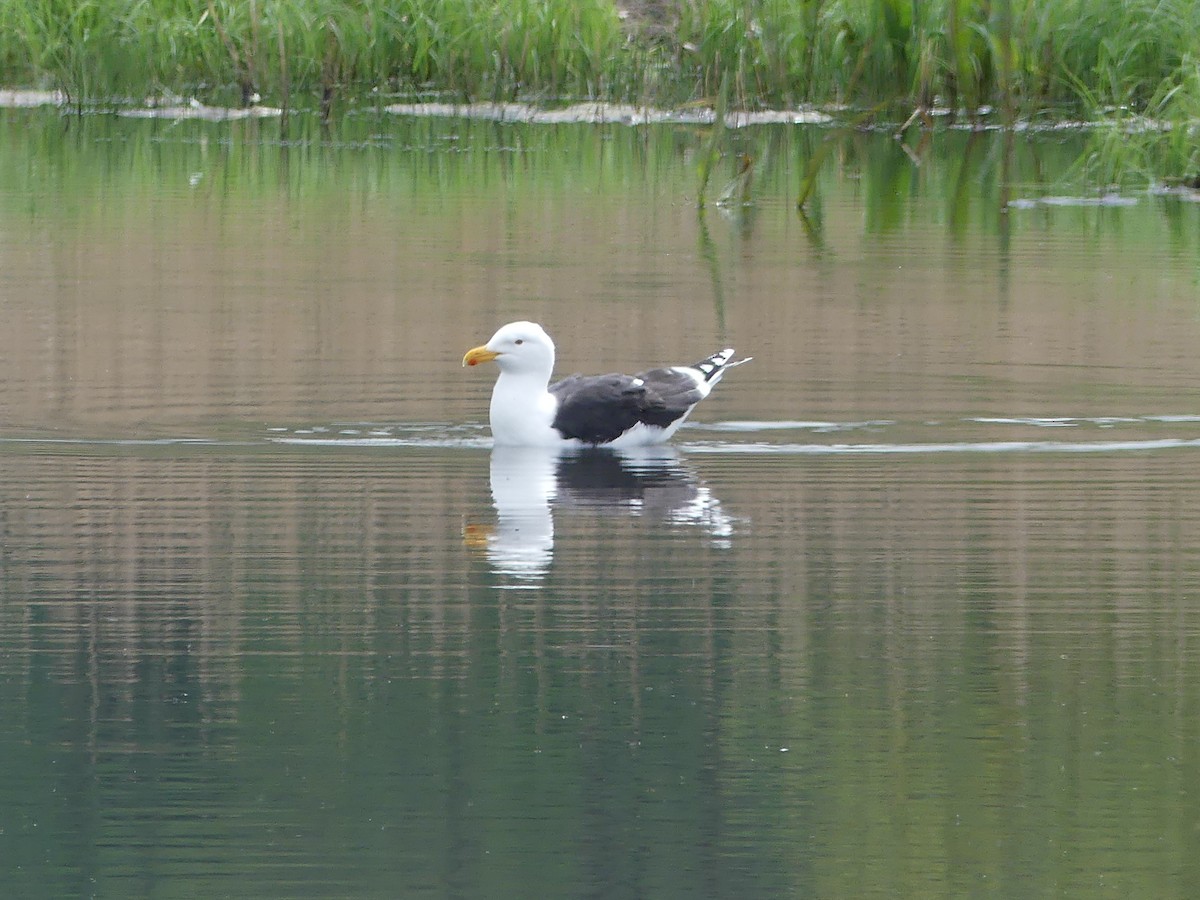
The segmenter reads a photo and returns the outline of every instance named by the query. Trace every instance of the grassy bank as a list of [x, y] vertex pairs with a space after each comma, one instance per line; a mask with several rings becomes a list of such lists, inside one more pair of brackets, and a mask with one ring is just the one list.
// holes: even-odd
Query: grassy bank
[[602, 94], [624, 88], [613, 82], [624, 63], [622, 30], [615, 7], [607, 0], [514, 0], [500, 4], [467, 0], [360, 0], [211, 0], [0, 0], [0, 82], [60, 87], [72, 97], [85, 100], [140, 96], [159, 90], [213, 97], [262, 95], [265, 101], [279, 104], [346, 89], [402, 89], [424, 85], [471, 95], [526, 89], [555, 94]]
[[[938, 104], [970, 115], [989, 105], [1005, 117], [1143, 114], [1181, 124], [1200, 109], [1200, 4], [1180, 0], [656, 0], [357, 0], [0, 0], [0, 83], [61, 88], [76, 102], [144, 97], [164, 90], [217, 102], [246, 101], [257, 95], [277, 106], [312, 106], [346, 92], [432, 90], [469, 98], [582, 97], [672, 103], [711, 99], [723, 83], [737, 105], [846, 104], [898, 115]], [[1189, 129], [1177, 129], [1176, 137], [1155, 141], [1188, 159]]]

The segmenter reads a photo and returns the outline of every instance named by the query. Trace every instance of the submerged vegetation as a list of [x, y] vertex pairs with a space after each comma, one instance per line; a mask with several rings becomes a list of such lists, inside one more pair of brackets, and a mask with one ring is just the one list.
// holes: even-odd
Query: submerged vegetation
[[338, 95], [410, 92], [479, 99], [568, 97], [663, 103], [709, 102], [726, 86], [729, 104], [745, 108], [817, 104], [881, 110], [896, 120], [927, 121], [939, 109], [975, 122], [985, 115], [1006, 124], [1046, 116], [1110, 120], [1113, 138], [1100, 142], [1093, 161], [1097, 173], [1122, 166], [1117, 150], [1133, 148], [1154, 168], [1164, 154], [1179, 175], [1196, 174], [1191, 122], [1200, 109], [1200, 3], [1183, 0], [611, 0], [0, 0], [0, 83], [61, 89], [76, 104], [129, 100], [169, 93], [244, 103], [257, 99], [279, 106], [329, 105]]

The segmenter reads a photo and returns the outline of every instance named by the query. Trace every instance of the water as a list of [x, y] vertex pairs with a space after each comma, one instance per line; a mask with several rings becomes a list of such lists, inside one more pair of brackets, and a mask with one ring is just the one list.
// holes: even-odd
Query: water
[[[728, 139], [756, 158], [753, 207], [695, 211], [700, 130], [676, 127], [518, 126], [360, 116], [326, 134], [299, 121], [282, 144], [277, 123], [124, 121], [9, 110], [0, 121], [0, 297], [0, 761], [0, 880], [9, 896], [1040, 896], [1189, 897], [1196, 881], [1200, 601], [1200, 426], [1195, 207], [1180, 198], [1132, 192], [1119, 203], [1064, 203], [1060, 174], [1080, 149], [1057, 136], [1023, 136], [1005, 165], [1003, 138], [947, 133], [912, 158], [888, 136], [837, 138], [805, 219], [793, 207], [806, 160], [826, 132], [746, 128]], [[624, 370], [697, 358], [728, 344], [757, 358], [730, 375], [668, 449], [635, 455], [491, 452], [485, 423], [490, 371], [460, 368], [461, 353], [516, 317], [540, 319], [558, 340], [561, 372]], [[1006, 164], [1009, 196], [1032, 201], [1000, 213]]]

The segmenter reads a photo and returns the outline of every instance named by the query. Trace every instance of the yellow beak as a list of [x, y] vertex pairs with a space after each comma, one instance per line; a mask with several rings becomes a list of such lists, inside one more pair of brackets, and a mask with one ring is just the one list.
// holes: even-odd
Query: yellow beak
[[463, 357], [462, 366], [474, 366], [480, 363], [495, 360], [500, 354], [490, 350], [485, 346], [480, 346], [469, 350]]

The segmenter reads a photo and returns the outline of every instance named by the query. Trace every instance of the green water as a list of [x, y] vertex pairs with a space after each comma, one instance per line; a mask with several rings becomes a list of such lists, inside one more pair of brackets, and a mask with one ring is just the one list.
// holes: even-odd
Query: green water
[[[332, 132], [311, 124], [167, 122], [0, 112], [0, 462], [0, 882], [7, 896], [750, 897], [1191, 896], [1196, 871], [1200, 603], [1200, 418], [1196, 254], [1200, 209], [1178, 196], [1075, 197], [1060, 179], [1080, 149], [1063, 136], [943, 134], [924, 149], [881, 136], [774, 127], [732, 133], [728, 149], [755, 159], [748, 206], [695, 208], [703, 129], [512, 125], [358, 116]], [[485, 422], [491, 371], [460, 368], [461, 355], [508, 319], [537, 318], [557, 339], [561, 374], [689, 361], [728, 344], [756, 359], [730, 374], [663, 454], [635, 458], [493, 453]], [[833, 139], [805, 218], [795, 211], [807, 159]], [[719, 163], [713, 184], [734, 178], [733, 156]]]

